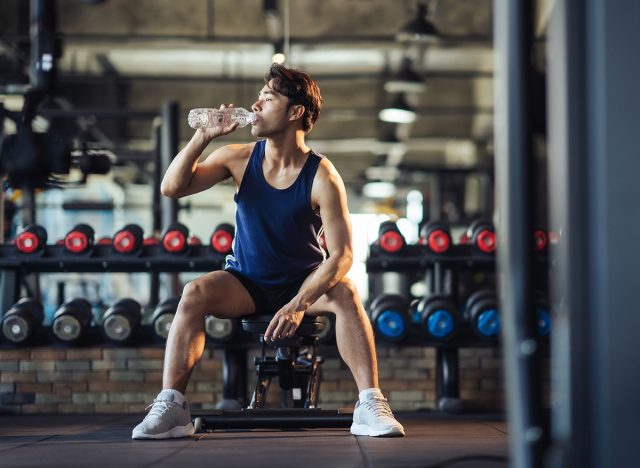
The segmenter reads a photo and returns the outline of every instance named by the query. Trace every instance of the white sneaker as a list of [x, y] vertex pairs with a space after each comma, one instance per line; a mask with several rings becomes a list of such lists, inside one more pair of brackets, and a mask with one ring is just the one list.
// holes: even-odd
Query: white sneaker
[[395, 418], [385, 398], [375, 397], [365, 401], [358, 401], [354, 410], [353, 421], [350, 432], [354, 435], [401, 437], [405, 435], [404, 428]]
[[143, 421], [134, 428], [132, 434], [132, 439], [163, 439], [185, 437], [195, 434], [195, 428], [191, 420], [190, 410], [187, 401], [182, 405], [173, 402], [173, 394], [169, 391], [162, 391], [156, 398], [153, 403], [145, 409], [151, 409]]

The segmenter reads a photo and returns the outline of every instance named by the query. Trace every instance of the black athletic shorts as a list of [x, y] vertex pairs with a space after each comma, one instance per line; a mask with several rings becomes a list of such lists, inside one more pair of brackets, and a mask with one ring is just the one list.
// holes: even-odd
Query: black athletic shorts
[[306, 278], [294, 282], [268, 288], [262, 287], [243, 274], [233, 269], [224, 269], [238, 279], [243, 285], [250, 295], [255, 305], [255, 314], [266, 314], [273, 315], [288, 302], [295, 297]]

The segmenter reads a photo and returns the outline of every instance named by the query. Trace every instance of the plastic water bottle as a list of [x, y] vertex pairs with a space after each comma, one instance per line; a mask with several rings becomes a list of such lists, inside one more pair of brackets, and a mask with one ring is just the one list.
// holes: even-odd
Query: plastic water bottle
[[239, 127], [244, 127], [255, 121], [256, 117], [255, 113], [251, 112], [244, 108], [228, 108], [224, 109], [206, 108], [191, 109], [188, 115], [188, 122], [189, 126], [195, 129], [206, 128], [211, 128], [215, 126], [221, 126], [225, 127], [237, 122]]

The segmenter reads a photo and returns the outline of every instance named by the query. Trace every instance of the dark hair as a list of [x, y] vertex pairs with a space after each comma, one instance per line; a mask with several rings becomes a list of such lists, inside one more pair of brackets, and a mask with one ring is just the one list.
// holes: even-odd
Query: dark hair
[[289, 69], [278, 63], [273, 63], [264, 77], [265, 83], [272, 81], [271, 87], [277, 92], [285, 96], [289, 99], [288, 108], [294, 105], [302, 105], [305, 109], [302, 119], [303, 130], [309, 133], [320, 114], [322, 99], [317, 82], [306, 73], [295, 69]]

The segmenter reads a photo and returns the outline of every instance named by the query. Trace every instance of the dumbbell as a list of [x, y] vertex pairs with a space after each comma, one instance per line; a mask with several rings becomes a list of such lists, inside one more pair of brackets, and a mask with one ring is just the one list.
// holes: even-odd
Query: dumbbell
[[35, 331], [42, 323], [44, 319], [44, 311], [41, 303], [31, 298], [22, 298], [14, 304], [11, 307], [4, 315], [2, 319], [2, 333], [5, 338], [10, 341], [17, 344], [25, 342], [32, 337]]
[[159, 245], [160, 243], [160, 239], [156, 236], [152, 236], [154, 235], [146, 237], [143, 241], [143, 246]]
[[143, 244], [144, 238], [144, 233], [142, 228], [136, 224], [126, 224], [123, 228], [116, 232], [113, 238], [113, 247], [119, 254], [133, 254], [139, 252]]
[[107, 236], [102, 236], [104, 237], [100, 237], [95, 243], [97, 245], [103, 245], [101, 246], [107, 245], [111, 245], [114, 243], [113, 242], [112, 238]]
[[472, 294], [467, 300], [465, 308], [465, 316], [469, 323], [474, 333], [480, 338], [486, 340], [497, 340], [501, 331], [501, 317], [497, 305], [497, 301], [493, 290], [479, 290]]
[[205, 331], [207, 336], [211, 342], [221, 344], [229, 341], [236, 336], [236, 335], [241, 328], [241, 324], [240, 320], [234, 319], [219, 318], [212, 315], [207, 315], [205, 321]]
[[537, 292], [535, 302], [535, 309], [538, 335], [543, 338], [547, 338], [550, 336], [552, 329], [552, 320], [547, 299], [544, 293]]
[[495, 252], [496, 248], [496, 240], [495, 229], [492, 223], [485, 220], [479, 219], [472, 222], [467, 231], [467, 236], [469, 241], [474, 248], [480, 252], [489, 254]]
[[446, 341], [450, 339], [456, 334], [459, 324], [459, 319], [456, 307], [449, 297], [441, 295], [431, 295], [420, 300], [417, 306], [417, 312], [420, 318], [420, 324], [421, 328], [429, 338]]
[[164, 342], [167, 340], [172, 322], [174, 318], [180, 299], [179, 297], [172, 297], [174, 298], [169, 298], [161, 302], [155, 309], [152, 316], [152, 326], [154, 338], [159, 342]]
[[379, 225], [378, 236], [376, 242], [382, 250], [388, 253], [398, 253], [405, 247], [406, 243], [404, 236], [401, 233], [394, 221], [385, 221]]
[[52, 326], [53, 334], [61, 341], [68, 344], [73, 344], [79, 342], [84, 336], [92, 320], [92, 306], [86, 299], [80, 298], [77, 298], [64, 302], [54, 314]]
[[210, 238], [210, 245], [215, 252], [222, 254], [226, 254], [231, 253], [233, 241], [235, 234], [235, 230], [234, 226], [228, 223], [220, 223], [215, 229]]
[[534, 250], [537, 252], [542, 253], [546, 251], [549, 243], [549, 237], [547, 233], [544, 229], [540, 228], [536, 228], [533, 233], [534, 239]]
[[188, 247], [189, 230], [186, 226], [180, 223], [172, 223], [167, 228], [162, 236], [161, 245], [166, 252], [179, 255], [185, 253]]
[[136, 328], [140, 325], [142, 317], [142, 308], [139, 302], [129, 298], [125, 298], [117, 301], [108, 308], [103, 317], [101, 330], [104, 338], [113, 343], [120, 344], [128, 342], [131, 338]]
[[83, 254], [88, 252], [93, 247], [95, 232], [93, 228], [87, 224], [81, 223], [75, 226], [72, 230], [67, 233], [64, 239], [64, 246], [67, 252], [75, 254]]
[[419, 244], [425, 246], [434, 253], [438, 254], [442, 254], [447, 252], [452, 244], [451, 235], [449, 227], [445, 222], [439, 221], [429, 221], [421, 228]]
[[47, 232], [43, 226], [36, 224], [29, 225], [16, 236], [15, 243], [17, 250], [22, 253], [29, 254], [43, 250], [47, 242]]
[[384, 294], [375, 298], [370, 305], [370, 319], [374, 330], [377, 336], [386, 341], [393, 342], [399, 342], [405, 338], [409, 330], [410, 321], [408, 300], [402, 296], [397, 294]]
[[321, 320], [324, 325], [322, 331], [317, 335], [321, 343], [325, 343], [330, 342], [335, 338], [335, 314], [330, 314], [328, 315], [321, 315], [317, 316], [317, 319]]

